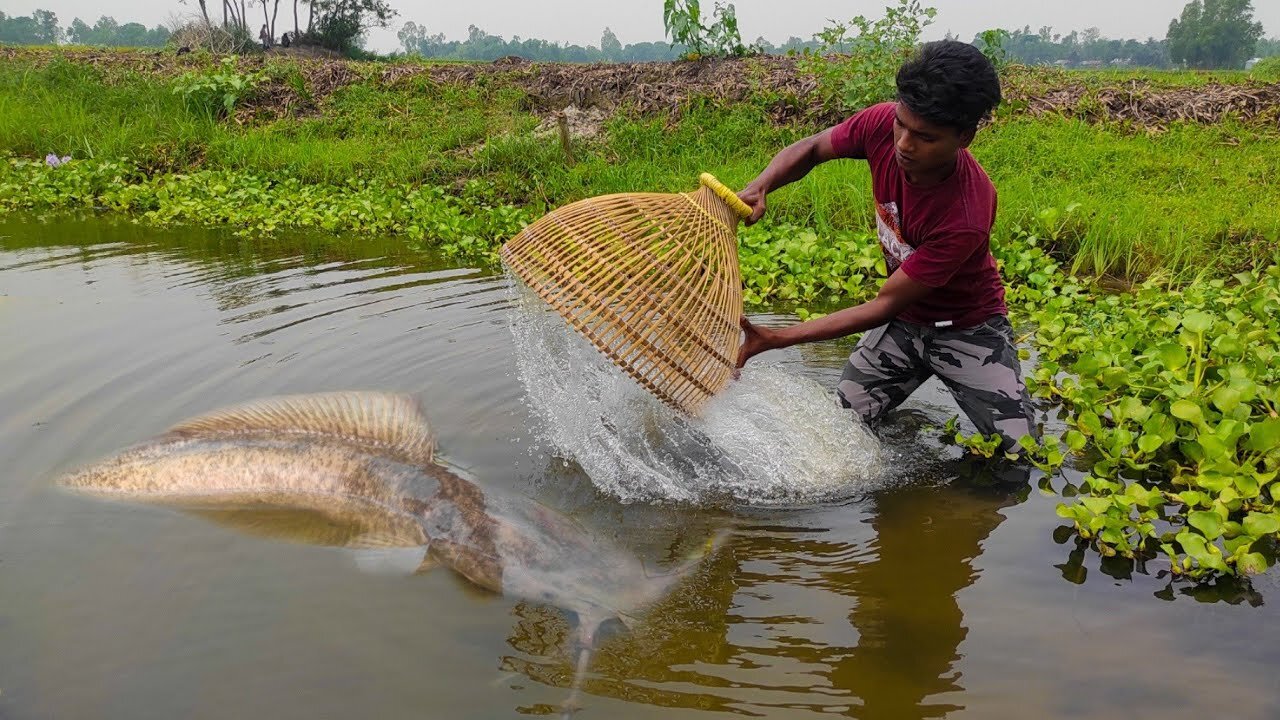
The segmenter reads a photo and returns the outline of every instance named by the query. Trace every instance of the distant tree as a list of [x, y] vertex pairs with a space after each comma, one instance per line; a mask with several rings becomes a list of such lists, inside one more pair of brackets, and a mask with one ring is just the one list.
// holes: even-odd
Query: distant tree
[[308, 23], [307, 38], [324, 47], [348, 53], [357, 48], [364, 33], [373, 27], [386, 27], [397, 12], [391, 8], [387, 0], [309, 0], [311, 15]]
[[41, 44], [55, 44], [61, 41], [63, 37], [62, 31], [58, 25], [57, 17], [55, 13], [45, 10], [35, 10], [32, 15], [37, 28], [37, 35]]
[[606, 27], [603, 32], [600, 47], [600, 51], [606, 60], [613, 61], [618, 61], [621, 57], [623, 47], [620, 41], [610, 28]]
[[1250, 58], [1263, 34], [1262, 23], [1253, 21], [1252, 0], [1193, 0], [1184, 7], [1180, 18], [1171, 21], [1167, 37], [1171, 57], [1176, 62], [1198, 69], [1221, 68], [1239, 68]]
[[133, 22], [119, 26], [116, 33], [115, 44], [128, 47], [139, 47], [146, 46], [150, 40], [148, 31], [146, 27], [139, 23]]
[[56, 44], [62, 40], [64, 34], [58, 25], [56, 15], [52, 12], [44, 10], [35, 10], [31, 16], [7, 16], [0, 11], [0, 43], [9, 44]]
[[1267, 57], [1280, 56], [1280, 37], [1265, 39], [1260, 40], [1255, 48], [1255, 52], [1258, 57]]
[[404, 24], [401, 29], [397, 32], [397, 36], [402, 46], [407, 54], [423, 54], [421, 46], [427, 37], [427, 28], [411, 21]]
[[75, 18], [65, 31], [65, 39], [74, 44], [104, 46], [133, 47], [162, 47], [169, 39], [170, 31], [160, 25], [150, 29], [139, 23], [133, 22], [120, 25], [113, 17], [102, 16], [92, 27], [79, 18]]
[[73, 44], [88, 44], [88, 39], [91, 32], [91, 28], [84, 21], [77, 17], [73, 20], [71, 24], [67, 29], [65, 34], [68, 41]]

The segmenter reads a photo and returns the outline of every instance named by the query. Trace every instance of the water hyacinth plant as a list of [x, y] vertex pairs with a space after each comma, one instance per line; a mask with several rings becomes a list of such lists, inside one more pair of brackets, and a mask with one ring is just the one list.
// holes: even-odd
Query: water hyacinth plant
[[55, 153], [49, 153], [45, 158], [45, 164], [51, 168], [55, 168], [66, 163], [70, 162], [71, 158], [69, 155], [60, 157]]
[[1275, 562], [1275, 542], [1280, 531], [1280, 483], [1280, 351], [1280, 265], [1262, 270], [1238, 273], [1230, 280], [1214, 279], [1178, 288], [1151, 281], [1126, 294], [1104, 295], [1075, 283], [1065, 284], [1032, 313], [1042, 360], [1029, 381], [1037, 395], [1060, 403], [1071, 430], [1042, 444], [1025, 442], [1048, 471], [1073, 453], [1089, 472], [1066, 492], [1080, 498], [1057, 509], [1080, 537], [1104, 555], [1144, 560], [1161, 553], [1170, 560], [1171, 572], [1196, 578], [1261, 572]]

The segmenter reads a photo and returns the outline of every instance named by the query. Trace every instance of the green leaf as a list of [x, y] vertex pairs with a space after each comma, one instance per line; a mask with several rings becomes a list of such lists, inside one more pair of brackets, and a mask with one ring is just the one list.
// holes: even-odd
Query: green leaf
[[1206, 313], [1199, 311], [1193, 311], [1186, 314], [1183, 318], [1183, 326], [1188, 330], [1194, 333], [1202, 334], [1210, 329], [1215, 321], [1214, 317]]
[[1182, 548], [1185, 553], [1195, 556], [1203, 555], [1206, 551], [1206, 540], [1203, 536], [1183, 530], [1174, 538]]
[[1080, 502], [1094, 515], [1103, 515], [1111, 506], [1112, 502], [1110, 498], [1092, 497], [1083, 497]]
[[1152, 454], [1161, 448], [1164, 444], [1164, 440], [1158, 436], [1147, 434], [1140, 436], [1137, 443], [1138, 449], [1144, 454]]
[[1236, 562], [1236, 566], [1239, 572], [1249, 575], [1256, 575], [1265, 572], [1268, 568], [1267, 560], [1264, 556], [1256, 552], [1252, 552], [1241, 556]]
[[1197, 511], [1189, 514], [1188, 519], [1189, 524], [1202, 532], [1206, 538], [1211, 539], [1217, 538], [1222, 532], [1222, 520], [1218, 513], [1211, 511]]
[[1242, 524], [1246, 534], [1256, 537], [1260, 537], [1280, 533], [1280, 515], [1274, 512], [1268, 513], [1250, 512], [1244, 519]]
[[1244, 445], [1248, 450], [1256, 452], [1267, 452], [1280, 447], [1280, 419], [1274, 418], [1269, 418], [1253, 425], [1250, 429], [1248, 439]]
[[1101, 432], [1101, 424], [1100, 419], [1096, 413], [1086, 410], [1080, 414], [1077, 420], [1077, 425], [1084, 434], [1096, 436]]
[[1130, 419], [1138, 423], [1144, 423], [1151, 414], [1151, 408], [1136, 397], [1131, 396], [1127, 396], [1118, 403], [1116, 409], [1123, 418]]
[[[1239, 497], [1250, 499], [1257, 497], [1260, 493], [1260, 485], [1256, 477], [1251, 474], [1237, 474], [1234, 478], [1235, 489], [1239, 491]], [[1225, 493], [1232, 488], [1228, 488], [1221, 491]]]
[[1170, 370], [1177, 370], [1187, 365], [1188, 361], [1188, 355], [1186, 349], [1177, 343], [1168, 342], [1161, 345], [1156, 348], [1156, 357], [1164, 367]]
[[1205, 494], [1201, 492], [1193, 490], [1188, 490], [1177, 494], [1176, 497], [1190, 509], [1202, 504], [1207, 503], [1207, 498]]
[[1213, 394], [1212, 401], [1217, 409], [1224, 413], [1228, 413], [1240, 405], [1242, 398], [1240, 391], [1230, 386], [1218, 388]]
[[1197, 424], [1203, 423], [1203, 415], [1200, 406], [1193, 402], [1184, 399], [1180, 399], [1173, 402], [1170, 407], [1170, 412], [1179, 419]]
[[1072, 429], [1067, 431], [1063, 436], [1063, 440], [1067, 447], [1072, 451], [1077, 452], [1083, 449], [1087, 442], [1086, 436], [1077, 430]]
[[1233, 477], [1216, 473], [1202, 473], [1196, 477], [1196, 482], [1197, 486], [1211, 493], [1216, 494], [1233, 484]]

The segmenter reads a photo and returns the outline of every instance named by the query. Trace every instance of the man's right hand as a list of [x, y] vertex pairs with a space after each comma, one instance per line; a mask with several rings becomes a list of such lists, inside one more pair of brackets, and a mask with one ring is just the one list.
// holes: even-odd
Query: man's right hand
[[761, 219], [766, 211], [766, 193], [762, 191], [757, 187], [753, 185], [749, 185], [738, 193], [738, 197], [745, 203], [752, 208], [752, 214], [744, 221], [747, 226], [753, 225]]

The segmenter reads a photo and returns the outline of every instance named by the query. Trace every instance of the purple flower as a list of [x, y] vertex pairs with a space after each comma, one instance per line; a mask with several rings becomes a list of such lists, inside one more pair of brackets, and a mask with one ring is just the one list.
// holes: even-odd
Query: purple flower
[[64, 156], [60, 157], [54, 153], [51, 153], [46, 156], [45, 161], [48, 166], [52, 168], [55, 168], [70, 161], [72, 157], [68, 156]]

